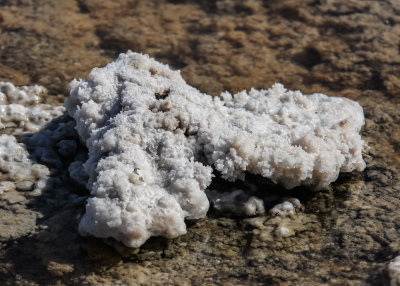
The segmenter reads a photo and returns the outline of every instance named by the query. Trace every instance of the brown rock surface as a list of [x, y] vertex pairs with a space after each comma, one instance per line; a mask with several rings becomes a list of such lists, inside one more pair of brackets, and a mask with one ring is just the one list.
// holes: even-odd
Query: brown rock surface
[[[76, 186], [56, 172], [53, 188], [36, 197], [12, 188], [0, 195], [0, 285], [85, 285], [190, 284], [347, 285], [380, 285], [388, 282], [385, 271], [388, 262], [400, 253], [399, 231], [400, 227], [400, 112], [400, 3], [396, 0], [379, 1], [333, 0], [209, 1], [173, 0], [169, 1], [99, 0], [5, 0], [0, 2], [0, 81], [10, 81], [17, 85], [42, 84], [53, 94], [68, 95], [67, 83], [74, 77], [85, 77], [94, 66], [101, 66], [128, 49], [149, 54], [181, 71], [184, 78], [202, 91], [217, 95], [223, 90], [236, 91], [252, 88], [268, 88], [275, 82], [283, 82], [287, 88], [357, 99], [364, 108], [366, 120], [363, 136], [368, 145], [363, 154], [368, 166], [363, 173], [343, 174], [335, 184], [317, 193], [302, 189], [280, 195], [298, 197], [304, 206], [294, 217], [286, 219], [295, 234], [284, 238], [277, 235], [277, 218], [268, 215], [251, 219], [226, 218], [210, 213], [208, 218], [189, 223], [188, 234], [173, 240], [153, 238], [139, 250], [129, 250], [114, 242], [80, 238], [77, 231], [77, 224], [84, 209], [84, 199]], [[56, 102], [60, 97], [48, 97], [47, 102]]]

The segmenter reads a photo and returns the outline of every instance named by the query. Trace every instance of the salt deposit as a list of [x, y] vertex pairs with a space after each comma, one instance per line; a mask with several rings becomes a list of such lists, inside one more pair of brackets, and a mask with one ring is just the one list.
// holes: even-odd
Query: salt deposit
[[205, 216], [210, 205], [203, 190], [211, 183], [213, 167], [226, 180], [244, 179], [246, 172], [262, 175], [287, 188], [304, 185], [320, 188], [336, 180], [340, 171], [363, 170], [365, 166], [361, 152], [363, 144], [359, 131], [364, 123], [363, 111], [359, 104], [345, 98], [328, 97], [322, 94], [303, 95], [300, 91], [288, 91], [280, 84], [275, 84], [271, 89], [243, 91], [233, 95], [226, 92], [215, 98], [205, 94], [186, 84], [178, 71], [173, 71], [145, 55], [128, 52], [104, 68], [94, 68], [86, 81], [80, 80], [71, 82], [71, 96], [65, 103], [68, 112], [77, 121], [76, 129], [89, 150], [89, 158], [84, 166], [87, 173], [92, 196], [88, 201], [85, 214], [80, 222], [80, 232], [84, 235], [90, 234], [99, 237], [113, 237], [132, 247], [139, 247], [151, 236], [175, 237], [186, 232], [185, 218], [193, 219]]
[[300, 201], [296, 198], [289, 198], [283, 201], [283, 202], [276, 205], [272, 208], [270, 209], [269, 213], [274, 216], [279, 216], [284, 217], [292, 215], [294, 215], [296, 209], [301, 207], [301, 205]]
[[12, 84], [7, 82], [0, 82], [0, 129], [5, 128], [12, 128], [12, 134], [19, 135], [25, 132], [36, 132], [53, 118], [62, 115], [64, 110], [62, 106], [55, 107], [48, 104], [39, 104], [40, 100], [42, 94], [47, 92], [45, 88], [40, 86], [30, 86], [16, 87]]
[[276, 217], [275, 221], [276, 225], [275, 234], [276, 237], [289, 237], [295, 234], [295, 230], [296, 223], [293, 223], [291, 218], [296, 214], [296, 210], [300, 210], [301, 206], [299, 199], [295, 198], [286, 198], [280, 203], [276, 205], [269, 210], [269, 214]]
[[40, 177], [49, 175], [49, 170], [44, 166], [39, 164], [35, 164], [29, 159], [29, 155], [24, 145], [17, 142], [16, 138], [12, 135], [2, 134], [0, 137], [0, 181], [22, 182], [23, 181], [27, 182], [32, 182], [36, 181]]
[[[35, 193], [40, 194], [45, 187], [50, 171], [46, 166], [33, 162], [25, 144], [18, 142], [17, 136], [29, 132], [36, 132], [53, 118], [64, 114], [64, 108], [60, 106], [54, 107], [48, 104], [40, 104], [41, 95], [47, 92], [43, 87], [37, 86], [30, 86], [16, 87], [10, 83], [0, 82], [0, 130], [6, 128], [8, 134], [0, 134], [0, 193], [15, 191], [16, 189], [22, 191], [28, 191], [32, 190], [32, 194]], [[52, 151], [42, 147], [37, 149], [37, 151], [46, 154]], [[42, 142], [48, 140], [48, 138], [42, 138]]]
[[251, 216], [265, 213], [265, 209], [263, 200], [244, 191], [245, 190], [237, 189], [230, 192], [224, 192], [222, 193], [215, 190], [208, 190], [206, 193], [208, 198], [212, 204], [214, 209], [221, 213], [226, 214], [242, 215]]

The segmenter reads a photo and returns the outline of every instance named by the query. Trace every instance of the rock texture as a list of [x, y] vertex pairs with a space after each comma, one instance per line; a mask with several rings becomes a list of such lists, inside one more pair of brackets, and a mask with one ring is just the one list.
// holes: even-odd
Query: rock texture
[[[212, 210], [205, 219], [189, 223], [187, 235], [171, 240], [153, 238], [136, 252], [130, 252], [114, 242], [79, 238], [77, 227], [87, 195], [76, 167], [87, 159], [83, 154], [72, 158], [58, 154], [58, 147], [48, 143], [61, 162], [61, 167], [34, 156], [49, 168], [54, 178], [51, 189], [37, 196], [30, 196], [27, 184], [1, 183], [1, 226], [10, 234], [0, 238], [0, 280], [2, 285], [17, 285], [198, 284], [343, 285], [387, 285], [389, 281], [388, 265], [400, 252], [398, 233], [400, 217], [400, 172], [400, 117], [399, 113], [400, 61], [399, 45], [400, 27], [400, 6], [397, 0], [379, 1], [306, 0], [302, 1], [193, 1], [189, 0], [155, 1], [6, 0], [0, 2], [0, 81], [11, 81], [16, 85], [43, 84], [54, 96], [46, 95], [44, 101], [54, 104], [67, 94], [67, 83], [73, 79], [86, 77], [93, 66], [102, 66], [128, 49], [147, 54], [182, 71], [183, 79], [203, 92], [217, 96], [223, 89], [234, 93], [244, 88], [267, 88], [280, 81], [290, 90], [300, 89], [305, 93], [321, 92], [334, 96], [345, 96], [358, 101], [363, 107], [366, 119], [362, 135], [369, 147], [363, 151], [367, 166], [363, 173], [341, 176], [336, 183], [316, 193], [303, 189], [286, 192], [257, 177], [250, 177], [239, 186], [215, 180], [210, 188], [222, 191], [232, 188], [246, 189], [257, 195], [268, 187], [268, 196], [263, 198], [266, 209], [285, 201], [284, 197], [297, 197], [301, 203], [294, 216], [281, 217], [270, 214], [248, 219], [227, 218]], [[45, 131], [73, 129], [70, 118], [63, 117], [54, 121]], [[287, 237], [278, 236], [282, 224], [290, 230]], [[75, 135], [62, 139], [75, 141], [78, 149], [83, 148]], [[68, 171], [71, 161], [75, 167]]]

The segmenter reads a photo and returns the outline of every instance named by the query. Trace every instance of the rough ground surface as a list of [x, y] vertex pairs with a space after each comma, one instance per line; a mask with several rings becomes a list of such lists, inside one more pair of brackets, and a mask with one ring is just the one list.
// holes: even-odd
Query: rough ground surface
[[[181, 70], [184, 79], [204, 92], [216, 95], [226, 89], [232, 92], [252, 87], [268, 88], [275, 82], [283, 82], [288, 89], [301, 89], [304, 93], [321, 92], [358, 100], [363, 107], [367, 120], [362, 134], [368, 143], [364, 156], [368, 166], [364, 172], [341, 176], [338, 182], [316, 194], [302, 188], [284, 195], [301, 199], [302, 206], [294, 217], [284, 218], [293, 231], [291, 236], [283, 238], [275, 231], [283, 219], [269, 215], [247, 219], [225, 218], [212, 211], [207, 218], [189, 223], [188, 234], [174, 240], [152, 239], [139, 250], [130, 252], [111, 241], [84, 239], [78, 236], [77, 225], [84, 208], [85, 191], [70, 181], [65, 173], [53, 175], [64, 178], [54, 182], [52, 188], [38, 196], [30, 197], [19, 191], [13, 197], [0, 195], [0, 280], [2, 285], [30, 285], [207, 284], [338, 285], [377, 285], [389, 283], [386, 268], [390, 260], [400, 254], [400, 180], [400, 117], [399, 111], [400, 85], [400, 5], [397, 0], [379, 1], [331, 0], [273, 1], [95, 1], [5, 0], [0, 2], [0, 81], [10, 81], [17, 85], [36, 83], [46, 86], [54, 97], [47, 98], [46, 102], [56, 102], [67, 94], [67, 84], [73, 77], [85, 77], [93, 66], [101, 66], [128, 49], [148, 54]], [[271, 188], [270, 205], [279, 201], [280, 189], [256, 178], [251, 178], [259, 188]], [[215, 187], [230, 187], [216, 181]]]

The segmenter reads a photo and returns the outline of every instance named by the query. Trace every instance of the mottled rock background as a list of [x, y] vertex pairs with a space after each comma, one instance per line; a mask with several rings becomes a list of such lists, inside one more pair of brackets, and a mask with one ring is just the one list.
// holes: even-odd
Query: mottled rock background
[[319, 192], [301, 189], [290, 192], [260, 183], [272, 197], [295, 196], [304, 204], [302, 210], [288, 221], [295, 233], [286, 239], [276, 235], [277, 218], [268, 215], [249, 219], [225, 218], [211, 212], [208, 218], [189, 223], [188, 234], [174, 240], [152, 239], [139, 250], [130, 251], [112, 241], [81, 238], [77, 232], [77, 225], [84, 208], [85, 191], [61, 179], [55, 179], [51, 188], [41, 196], [31, 197], [15, 190], [0, 196], [0, 285], [87, 285], [188, 284], [347, 285], [380, 285], [389, 283], [385, 269], [389, 261], [400, 253], [400, 153], [400, 5], [400, 1], [317, 0], [219, 1], [197, 0], [144, 1], [134, 0], [1, 0], [0, 5], [0, 81], [10, 81], [17, 85], [40, 84], [48, 88], [50, 94], [46, 100], [55, 104], [68, 95], [68, 82], [74, 78], [85, 77], [94, 66], [103, 66], [128, 49], [148, 54], [182, 72], [184, 78], [202, 91], [216, 95], [225, 89], [233, 92], [251, 88], [267, 88], [276, 82], [282, 82], [290, 89], [299, 89], [306, 93], [321, 92], [336, 96], [345, 96], [361, 102], [367, 119], [362, 135], [368, 144], [364, 156], [368, 166], [363, 173], [343, 174], [335, 184]]

